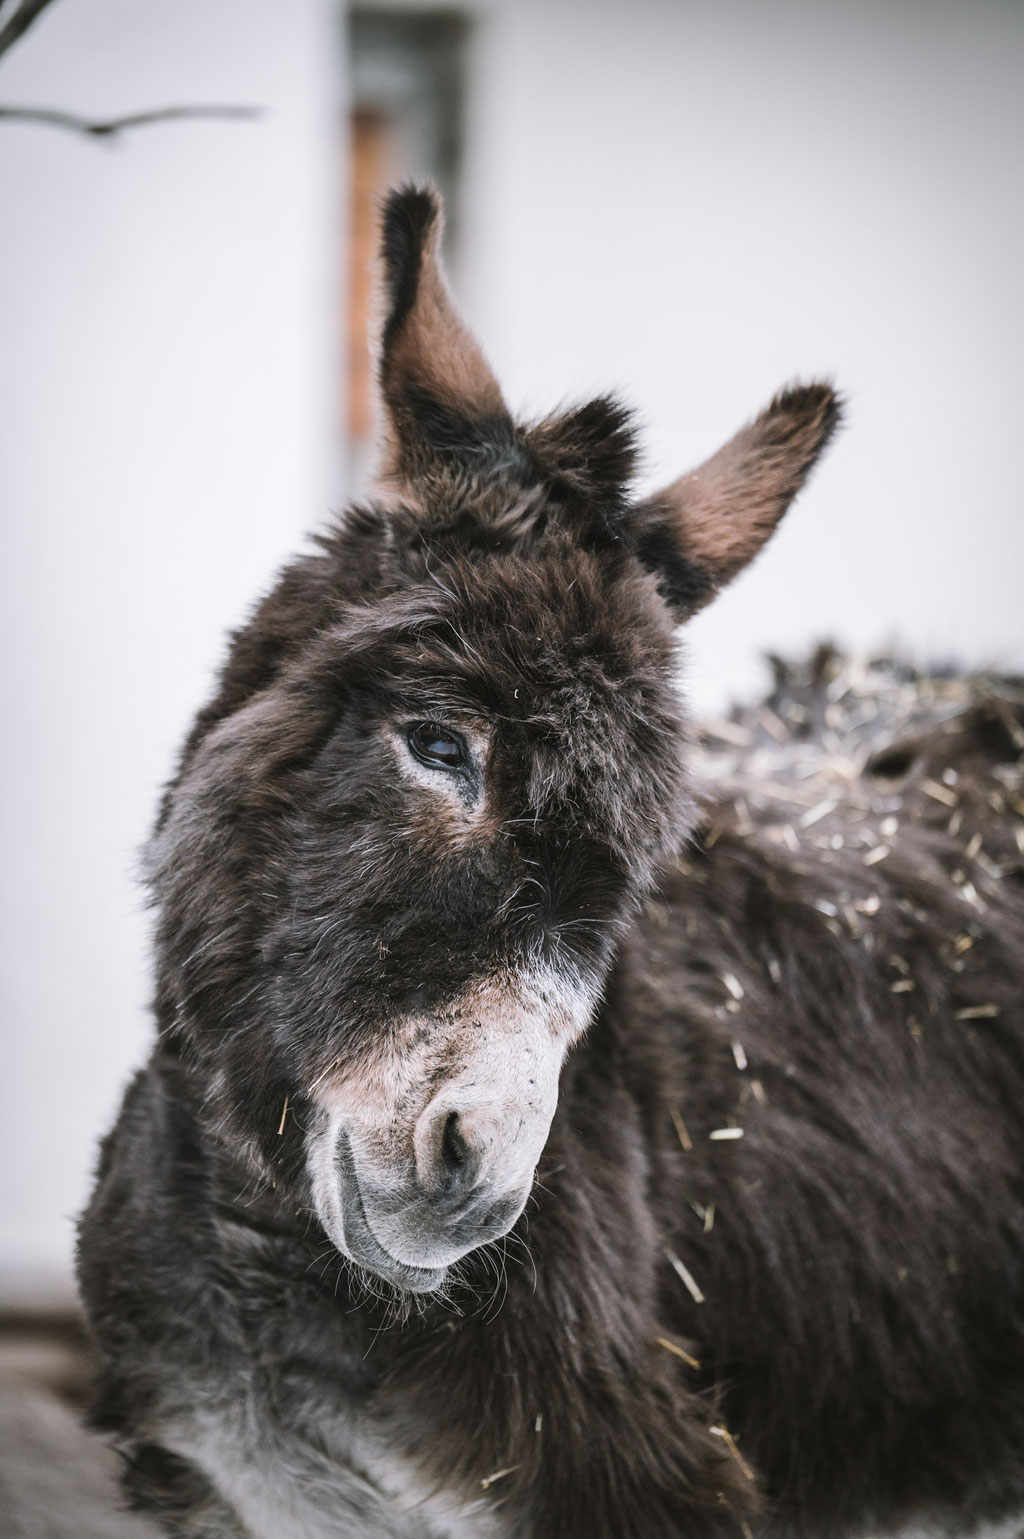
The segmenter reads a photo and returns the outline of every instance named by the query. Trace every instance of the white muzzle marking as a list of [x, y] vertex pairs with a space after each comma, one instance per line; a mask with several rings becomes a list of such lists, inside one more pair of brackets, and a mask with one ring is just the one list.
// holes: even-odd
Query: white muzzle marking
[[352, 1073], [321, 1084], [313, 1098], [322, 1115], [307, 1137], [307, 1159], [318, 1217], [340, 1251], [356, 1262], [415, 1292], [440, 1287], [447, 1266], [511, 1229], [525, 1206], [557, 1105], [559, 1076], [566, 1053], [585, 1028], [595, 1004], [596, 988], [546, 970], [532, 969], [481, 983], [434, 1019], [411, 1018], [401, 1023], [381, 1049]]

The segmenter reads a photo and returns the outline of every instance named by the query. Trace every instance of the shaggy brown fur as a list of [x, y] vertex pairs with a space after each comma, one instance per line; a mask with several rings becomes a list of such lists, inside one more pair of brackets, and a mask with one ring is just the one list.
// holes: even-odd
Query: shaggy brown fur
[[696, 475], [641, 505], [631, 500], [632, 438], [624, 412], [604, 399], [533, 427], [514, 424], [436, 269], [437, 203], [415, 189], [390, 200], [384, 244], [389, 302], [380, 373], [391, 444], [384, 492], [288, 569], [235, 641], [216, 694], [191, 733], [152, 843], [160, 1038], [103, 1149], [96, 1191], [82, 1225], [80, 1277], [103, 1365], [96, 1418], [120, 1439], [132, 1498], [181, 1539], [633, 1539], [860, 1535], [908, 1519], [964, 1534], [975, 1520], [1024, 1507], [1024, 1240], [1019, 1222], [1024, 1125], [1021, 689], [1011, 681], [921, 677], [884, 662], [858, 672], [829, 653], [779, 678], [764, 707], [716, 726], [700, 759], [678, 699], [673, 627], [757, 551], [827, 440], [839, 410], [824, 384], [791, 389]]

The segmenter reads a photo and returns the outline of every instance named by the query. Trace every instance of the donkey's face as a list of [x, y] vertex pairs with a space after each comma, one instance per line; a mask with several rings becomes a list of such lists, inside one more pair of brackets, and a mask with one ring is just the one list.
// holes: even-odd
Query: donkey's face
[[380, 364], [388, 443], [380, 499], [324, 542], [325, 554], [292, 568], [235, 644], [218, 701], [199, 719], [154, 845], [164, 1015], [210, 1075], [211, 1124], [245, 1146], [265, 1175], [310, 1194], [321, 1224], [339, 1250], [366, 1269], [412, 1291], [439, 1288], [451, 1263], [509, 1229], [523, 1209], [554, 1113], [562, 1061], [589, 1022], [618, 938], [649, 883], [655, 858], [687, 832], [683, 714], [675, 687], [674, 627], [755, 554], [801, 483], [837, 418], [833, 393], [822, 385], [790, 391], [701, 469], [643, 505], [629, 502], [632, 438], [623, 411], [603, 400], [529, 428], [514, 424], [484, 359], [452, 309], [438, 264], [439, 208], [432, 193], [413, 190], [392, 197], [384, 223], [388, 310]]
[[309, 1144], [318, 1212], [335, 1241], [354, 1258], [413, 1285], [432, 1286], [449, 1262], [508, 1229], [524, 1205], [553, 1114], [562, 1059], [588, 1023], [617, 933], [648, 878], [653, 854], [683, 825], [678, 706], [672, 687], [673, 635], [652, 580], [626, 564], [606, 561], [550, 535], [520, 553], [445, 554], [440, 539], [427, 572], [364, 617], [353, 616], [338, 639], [337, 667], [351, 666], [353, 650], [367, 659], [322, 757], [300, 840], [291, 858], [295, 892], [283, 969], [287, 1019], [318, 1025], [311, 1046], [329, 1043], [335, 1062], [311, 1092], [322, 1113]]

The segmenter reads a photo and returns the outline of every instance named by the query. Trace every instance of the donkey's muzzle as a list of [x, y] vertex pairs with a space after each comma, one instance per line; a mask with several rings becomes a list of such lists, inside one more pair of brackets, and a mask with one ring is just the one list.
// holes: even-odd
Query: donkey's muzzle
[[471, 1253], [508, 1233], [525, 1208], [556, 1109], [559, 1075], [567, 1047], [584, 1026], [592, 996], [551, 974], [526, 974], [482, 982], [449, 1020], [408, 1022], [408, 1045], [363, 1078], [341, 1079], [323, 1094], [325, 1118], [310, 1129], [308, 1156], [317, 1213], [337, 1247], [356, 1262], [407, 1289], [428, 1292], [441, 1286], [446, 1270]]
[[400, 1287], [414, 1292], [434, 1291], [442, 1285], [448, 1266], [468, 1253], [508, 1232], [521, 1212], [530, 1186], [496, 1195], [492, 1182], [483, 1175], [483, 1153], [460, 1132], [458, 1117], [448, 1112], [437, 1132], [430, 1162], [397, 1179], [359, 1163], [347, 1134], [342, 1131], [337, 1146], [335, 1166], [344, 1236], [344, 1249], [355, 1262]]

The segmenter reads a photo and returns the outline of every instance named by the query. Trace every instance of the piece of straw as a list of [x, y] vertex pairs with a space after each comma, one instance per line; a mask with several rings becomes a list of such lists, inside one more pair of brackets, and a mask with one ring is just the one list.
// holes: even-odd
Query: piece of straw
[[754, 1472], [744, 1459], [739, 1450], [734, 1437], [726, 1427], [722, 1426], [710, 1426], [709, 1430], [713, 1435], [723, 1438], [731, 1454], [735, 1459], [745, 1477], [752, 1482], [755, 1478]]
[[681, 1114], [677, 1108], [670, 1108], [670, 1114], [681, 1145], [684, 1151], [689, 1152], [693, 1150], [693, 1144]]
[[482, 1489], [486, 1490], [493, 1484], [509, 1475], [519, 1468], [519, 1464], [508, 1467], [499, 1470], [481, 1480], [480, 1484]]
[[666, 1250], [665, 1254], [673, 1268], [684, 1284], [696, 1304], [702, 1304], [705, 1300], [705, 1296], [693, 1276], [679, 1258], [670, 1251]]
[[698, 1371], [701, 1365], [699, 1361], [673, 1342], [659, 1335], [655, 1340], [657, 1344], [680, 1358], [689, 1366]]

